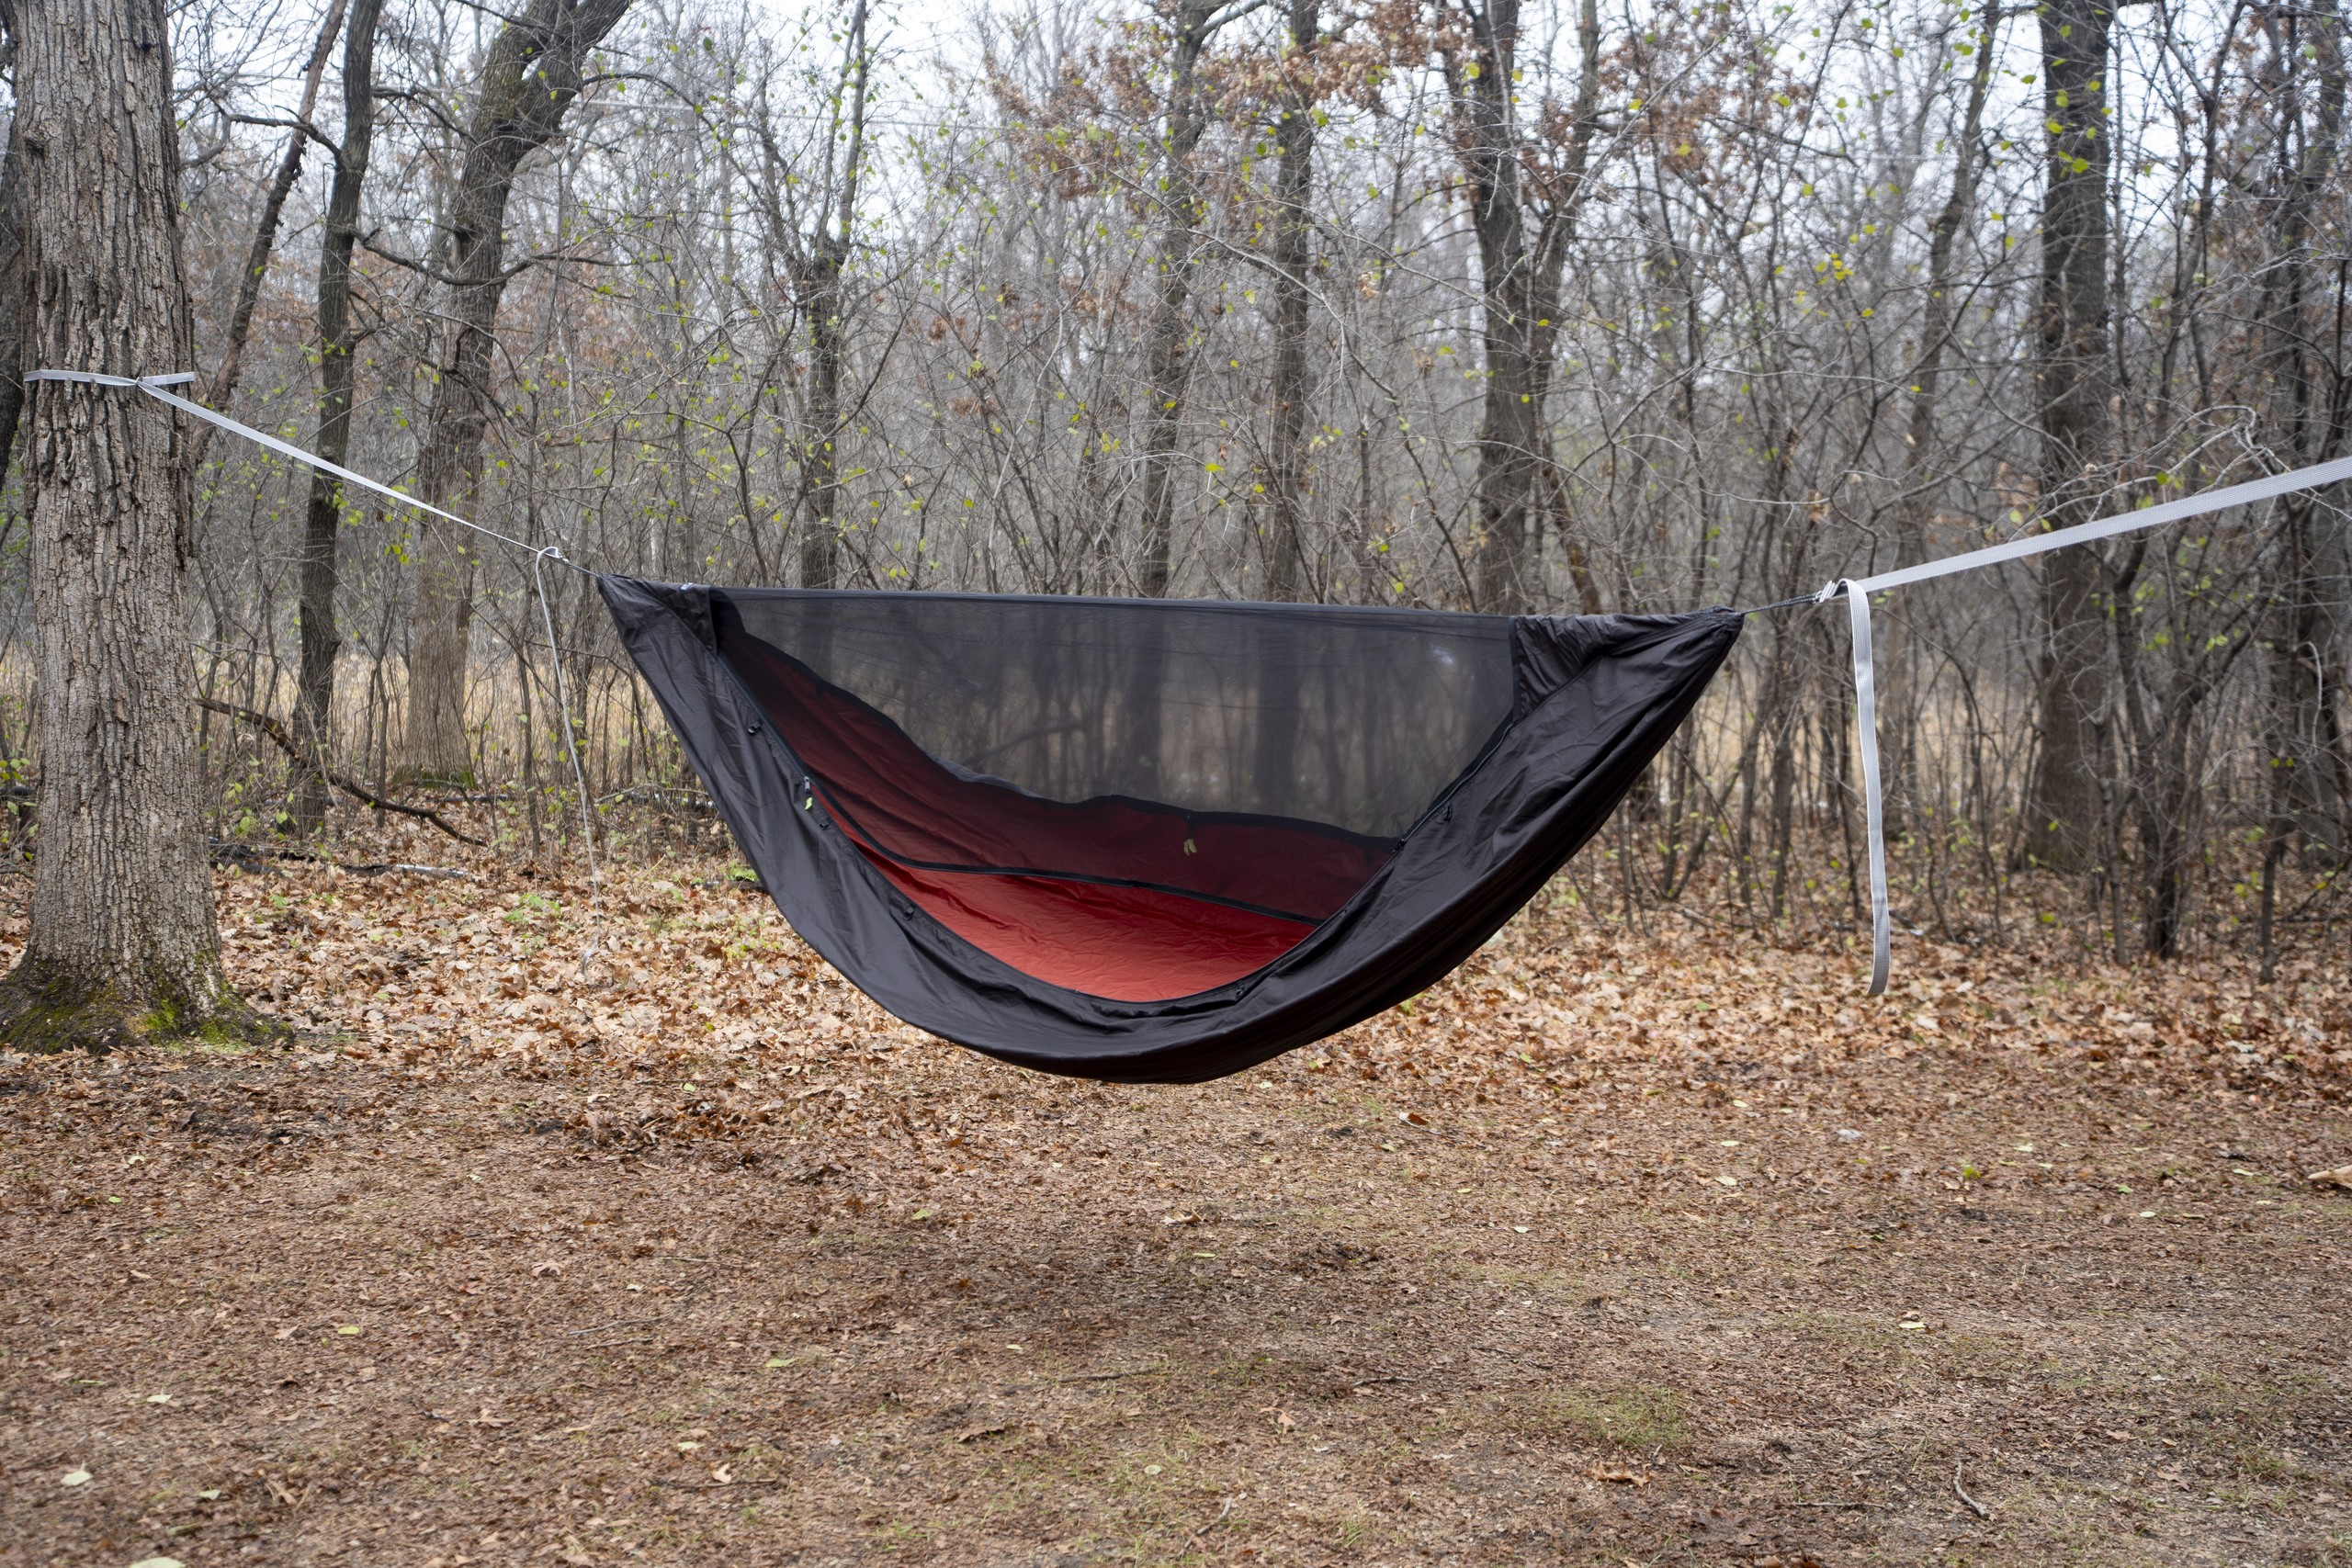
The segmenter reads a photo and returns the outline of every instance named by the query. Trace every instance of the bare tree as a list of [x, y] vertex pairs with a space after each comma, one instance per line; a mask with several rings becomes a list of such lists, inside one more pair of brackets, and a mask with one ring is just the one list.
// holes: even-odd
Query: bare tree
[[[2276, 419], [2291, 461], [2316, 462], [2339, 454], [2346, 436], [2346, 382], [2317, 352], [2331, 325], [2339, 338], [2343, 330], [2342, 258], [2333, 291], [2315, 232], [2322, 221], [2318, 209], [2342, 153], [2346, 102], [2346, 39], [2335, 0], [2264, 17], [2279, 80], [2273, 106], [2277, 258], [2267, 276], [2263, 325]], [[2267, 641], [2269, 789], [2257, 918], [2264, 977], [2276, 968], [2277, 877], [2290, 840], [2298, 831], [2321, 858], [2339, 859], [2352, 851], [2352, 780], [2336, 700], [2326, 689], [2327, 649], [2340, 643], [2347, 609], [2325, 603], [2322, 582], [2352, 563], [2339, 527], [2332, 550], [2321, 524], [2318, 496], [2288, 499], [2272, 572], [2273, 625]]]
[[[2091, 520], [2110, 495], [2115, 459], [2109, 310], [2110, 28], [2113, 0], [2053, 0], [2041, 8], [2043, 104], [2047, 123], [2039, 311], [2040, 499], [2045, 525], [2053, 530]], [[2027, 807], [2024, 853], [2041, 864], [2081, 869], [2099, 858], [2112, 770], [2110, 599], [2104, 560], [2096, 547], [2055, 551], [2042, 561], [2042, 593], [2047, 632], [2039, 705], [2040, 760]]]
[[1274, 207], [1275, 235], [1270, 256], [1272, 272], [1272, 426], [1269, 457], [1272, 526], [1267, 545], [1266, 597], [1279, 602], [1297, 597], [1307, 581], [1306, 453], [1312, 390], [1308, 361], [1311, 293], [1307, 280], [1313, 236], [1312, 195], [1316, 130], [1316, 52], [1319, 23], [1319, 0], [1292, 0], [1287, 19], [1290, 54], [1285, 62], [1289, 74], [1274, 134], [1279, 155]]
[[1164, 596], [1170, 583], [1178, 457], [1191, 367], [1191, 287], [1198, 258], [1202, 200], [1193, 163], [1209, 119], [1199, 82], [1202, 59], [1213, 36], [1226, 24], [1262, 4], [1264, 0], [1239, 0], [1221, 12], [1213, 0], [1175, 0], [1157, 205], [1160, 219], [1143, 386], [1146, 403], [1142, 457], [1145, 486], [1136, 588], [1146, 597]]
[[[514, 273], [505, 261], [507, 209], [524, 159], [553, 139], [582, 89], [589, 56], [623, 16], [628, 0], [534, 0], [500, 28], [483, 65], [468, 128], [439, 273], [448, 296], [418, 472], [422, 500], [463, 515], [475, 505], [493, 398], [493, 362], [498, 308]], [[413, 777], [447, 780], [469, 778], [473, 764], [465, 729], [465, 699], [474, 582], [473, 546], [449, 525], [422, 522], [415, 604], [412, 618], [404, 772]]]
[[[244, 355], [254, 314], [286, 205], [300, 175], [312, 131], [311, 122], [332, 46], [342, 27], [347, 0], [330, 0], [304, 72], [303, 89], [283, 154], [266, 190], [233, 305], [220, 362], [208, 385], [205, 398], [216, 408], [226, 409], [242, 377]], [[188, 460], [191, 468], [200, 468], [218, 426], [200, 422], [191, 433]]]
[[[317, 284], [319, 385], [315, 449], [326, 461], [343, 466], [349, 456], [356, 334], [351, 317], [353, 266], [363, 191], [372, 151], [376, 108], [373, 62], [383, 0], [353, 0], [342, 72], [345, 121], [327, 202]], [[323, 471], [312, 472], [298, 552], [300, 656], [294, 734], [311, 756], [324, 760], [331, 752], [336, 660], [342, 647], [335, 618], [344, 500], [339, 483]], [[297, 788], [294, 815], [299, 831], [316, 831], [327, 808], [330, 784], [322, 772], [310, 771]]]
[[1521, 0], [1450, 0], [1440, 44], [1480, 263], [1484, 396], [1478, 444], [1476, 594], [1481, 610], [1520, 614], [1536, 606], [1549, 440], [1546, 412], [1560, 313], [1561, 284], [1599, 124], [1600, 32], [1597, 0], [1582, 0], [1577, 22], [1580, 68], [1574, 101], [1562, 124], [1537, 125], [1533, 145], [1521, 112]]
[[797, 468], [802, 521], [798, 555], [800, 581], [804, 587], [829, 588], [842, 586], [842, 534], [839, 446], [844, 429], [842, 391], [851, 303], [842, 278], [852, 248], [865, 146], [866, 105], [870, 70], [866, 0], [854, 0], [813, 203], [799, 195], [804, 177], [786, 156], [772, 117], [763, 113], [759, 127], [764, 158], [762, 186], [772, 243], [782, 249], [809, 344]]

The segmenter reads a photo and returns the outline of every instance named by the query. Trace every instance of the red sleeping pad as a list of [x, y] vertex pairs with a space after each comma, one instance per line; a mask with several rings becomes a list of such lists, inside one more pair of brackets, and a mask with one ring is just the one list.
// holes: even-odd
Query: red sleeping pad
[[755, 637], [726, 637], [723, 653], [809, 778], [817, 799], [888, 881], [944, 926], [1001, 961], [1049, 984], [1118, 1001], [1156, 1001], [1189, 996], [1238, 981], [1272, 963], [1348, 901], [1395, 853], [1395, 845], [1317, 823], [1280, 818], [1188, 813], [1178, 807], [1114, 795], [1066, 803], [950, 768], [921, 748], [889, 717]]

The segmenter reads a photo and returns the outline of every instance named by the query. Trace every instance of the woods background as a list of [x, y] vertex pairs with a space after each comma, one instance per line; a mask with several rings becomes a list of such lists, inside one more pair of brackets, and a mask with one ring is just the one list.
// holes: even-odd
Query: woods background
[[[2345, 454], [2346, 39], [2335, 5], [1657, 5], [1436, 0], [957, 10], [531, 0], [514, 13], [429, 0], [232, 8], [205, 1], [173, 14], [197, 365], [204, 400], [575, 562], [646, 576], [746, 583], [1318, 600], [1501, 612], [1635, 613], [1745, 604]], [[2352, 828], [2352, 550], [2338, 491], [1897, 593], [1880, 613], [1899, 921], [1957, 941], [2048, 933], [2112, 957], [2340, 940]], [[579, 823], [560, 727], [573, 724], [599, 807], [691, 805], [695, 787], [583, 576], [550, 569], [551, 649], [531, 560], [350, 496], [236, 438], [196, 434], [205, 777], [219, 837], [259, 841], [325, 821], [329, 795], [250, 716], [378, 793], [482, 795], [514, 853], [552, 857]], [[1576, 873], [1611, 908], [1812, 931], [1860, 924], [1859, 823], [1843, 615], [1804, 607], [1755, 617], [1727, 677]], [[23, 460], [0, 505], [0, 756], [29, 776]], [[15, 213], [26, 149], [13, 135], [0, 206]]]

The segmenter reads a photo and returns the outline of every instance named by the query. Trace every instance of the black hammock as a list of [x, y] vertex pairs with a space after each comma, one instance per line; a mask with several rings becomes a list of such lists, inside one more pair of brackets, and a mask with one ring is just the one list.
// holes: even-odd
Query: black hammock
[[1683, 719], [1737, 638], [1740, 617], [1724, 609], [1662, 616], [1516, 617], [1358, 607], [933, 593], [719, 589], [606, 576], [598, 579], [621, 636], [742, 850], [798, 934], [869, 997], [910, 1025], [1030, 1068], [1114, 1081], [1193, 1082], [1230, 1074], [1344, 1028], [1420, 992], [1476, 951], [1589, 838]]

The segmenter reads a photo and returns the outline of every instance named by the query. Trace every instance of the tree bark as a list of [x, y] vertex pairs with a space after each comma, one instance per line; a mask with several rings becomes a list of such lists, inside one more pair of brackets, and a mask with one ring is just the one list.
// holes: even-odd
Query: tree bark
[[[464, 515], [475, 506], [490, 413], [496, 315], [510, 275], [505, 265], [505, 220], [514, 184], [524, 158], [553, 139], [581, 89], [587, 56], [619, 20], [628, 0], [531, 0], [499, 30], [482, 71], [450, 217], [445, 271], [450, 279], [434, 395], [418, 466], [419, 493], [425, 502]], [[411, 620], [407, 724], [401, 773], [412, 779], [470, 781], [471, 762], [464, 718], [474, 564], [470, 537], [448, 524], [419, 519], [417, 592]]]
[[[372, 58], [383, 0], [352, 0], [344, 60], [345, 130], [336, 156], [325, 218], [318, 286], [320, 385], [315, 450], [328, 462], [345, 466], [348, 457], [356, 341], [350, 317], [352, 269], [363, 188], [371, 153], [375, 116]], [[298, 832], [316, 832], [329, 804], [329, 781], [323, 770], [330, 757], [335, 665], [341, 646], [335, 617], [343, 502], [340, 484], [325, 472], [313, 470], [299, 551], [300, 663], [294, 732], [303, 753], [321, 765], [304, 770], [295, 793], [294, 812]]]
[[1310, 303], [1306, 275], [1312, 257], [1311, 197], [1316, 138], [1314, 62], [1319, 18], [1319, 0], [1292, 0], [1289, 16], [1291, 55], [1286, 63], [1294, 74], [1274, 134], [1279, 156], [1274, 209], [1273, 280], [1272, 420], [1270, 443], [1271, 528], [1266, 546], [1266, 597], [1277, 602], [1297, 599], [1306, 583], [1307, 418], [1312, 391], [1308, 361]]
[[1478, 610], [1513, 615], [1533, 609], [1542, 598], [1541, 549], [1549, 452], [1545, 415], [1563, 272], [1599, 118], [1599, 24], [1596, 0], [1584, 0], [1579, 11], [1580, 79], [1565, 145], [1557, 149], [1540, 210], [1526, 193], [1528, 155], [1517, 109], [1521, 0], [1497, 0], [1483, 8], [1465, 7], [1467, 47], [1445, 62], [1456, 131], [1468, 179], [1472, 220], [1481, 261], [1484, 394], [1476, 486], [1478, 523], [1473, 587]]
[[[2053, 0], [2041, 9], [2047, 145], [2039, 315], [2041, 501], [2044, 524], [2052, 531], [2094, 519], [2109, 489], [2115, 434], [2110, 404], [2107, 96], [2112, 0]], [[2023, 852], [2034, 863], [2082, 870], [2099, 857], [2101, 821], [2111, 775], [2109, 718], [2111, 682], [2106, 560], [2094, 547], [2075, 547], [2044, 557], [2042, 592], [2046, 637], [2040, 687], [2041, 752], [2027, 809]]]
[[[2336, 456], [2342, 442], [2342, 385], [2315, 349], [2328, 335], [2324, 318], [2341, 309], [2314, 235], [2339, 158], [2347, 94], [2342, 24], [2334, 0], [2270, 17], [2284, 82], [2273, 108], [2278, 190], [2276, 259], [2267, 271], [2265, 310], [2274, 422], [2282, 429], [2287, 460], [2300, 467]], [[2341, 500], [2339, 490], [2286, 499], [2273, 567], [2273, 617], [2267, 640], [2273, 712], [2269, 726], [2270, 836], [2301, 833], [2306, 849], [2337, 860], [2352, 850], [2352, 801], [2345, 790], [2343, 736], [2324, 666], [2342, 636], [2342, 601], [2331, 604], [2324, 586], [2341, 568], [2341, 542], [2333, 564], [2319, 514], [2322, 502]]]
[[[0, 987], [0, 1033], [19, 1048], [112, 1045], [251, 1021], [222, 975], [198, 793], [187, 590], [193, 494], [178, 422], [150, 400], [124, 389], [48, 384], [32, 402], [29, 428], [35, 724], [40, 760], [38, 856], [27, 950]], [[33, 353], [47, 366], [138, 377], [187, 367], [194, 335], [178, 232], [179, 153], [171, 89], [167, 12], [161, 0], [27, 0], [17, 6], [18, 135], [27, 158], [26, 239], [33, 293]]]
[[[2265, 640], [2270, 701], [2264, 726], [2268, 795], [2256, 913], [2260, 979], [2269, 984], [2276, 976], [2278, 879], [2290, 845], [2300, 830], [2307, 849], [2339, 860], [2352, 850], [2352, 776], [2347, 776], [2344, 729], [2323, 675], [2328, 650], [2342, 643], [2320, 589], [2329, 571], [2314, 514], [2329, 494], [2288, 497], [2271, 565], [2269, 619]], [[2341, 298], [2332, 300], [2312, 238], [2314, 209], [2336, 164], [2346, 94], [2342, 21], [2336, 5], [2330, 1], [2309, 10], [2269, 19], [2286, 79], [2278, 126], [2278, 260], [2272, 269], [2265, 310], [2276, 421], [2285, 428], [2289, 461], [2300, 465], [2325, 460], [2341, 445], [2343, 384], [2312, 351], [2311, 305], [2342, 310]], [[2317, 82], [2308, 94], [2301, 82], [2306, 47]]]
[[1206, 125], [1198, 98], [1198, 65], [1216, 24], [1214, 0], [1180, 0], [1172, 51], [1159, 201], [1163, 222], [1156, 260], [1158, 276], [1147, 341], [1142, 534], [1136, 587], [1144, 597], [1166, 596], [1172, 574], [1172, 534], [1177, 460], [1186, 389], [1190, 333], [1189, 284], [1196, 262], [1198, 195], [1192, 161]]
[[19, 136], [12, 132], [0, 168], [0, 480], [6, 479], [26, 398], [23, 380], [27, 320], [30, 308], [25, 227], [25, 164]]
[[865, 0], [855, 0], [845, 46], [841, 102], [846, 102], [848, 144], [839, 184], [828, 179], [815, 223], [805, 242], [793, 246], [792, 266], [811, 335], [807, 420], [798, 466], [806, 520], [799, 552], [801, 584], [811, 589], [842, 587], [842, 533], [837, 444], [842, 429], [841, 382], [845, 351], [847, 299], [842, 284], [853, 237], [861, 168], [869, 62], [865, 40], [867, 9]]

